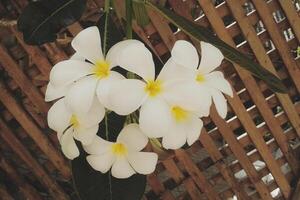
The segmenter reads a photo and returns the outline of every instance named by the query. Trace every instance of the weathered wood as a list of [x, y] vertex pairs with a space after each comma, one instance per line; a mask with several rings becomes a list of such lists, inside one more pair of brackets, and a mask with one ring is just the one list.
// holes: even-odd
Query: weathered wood
[[25, 181], [19, 173], [14, 169], [12, 165], [7, 162], [4, 158], [1, 158], [0, 161], [0, 168], [2, 168], [12, 181], [17, 185], [19, 189], [26, 199], [39, 200], [43, 199], [42, 198], [34, 188], [26, 182]]
[[2, 81], [0, 81], [0, 101], [6, 106], [9, 111], [24, 128], [27, 132], [29, 136], [33, 139], [43, 152], [48, 156], [50, 160], [57, 168], [66, 178], [70, 178], [71, 173], [66, 162], [62, 156], [62, 154], [58, 152], [58, 149], [55, 149], [48, 139], [43, 133], [35, 124], [28, 115], [20, 106], [12, 96], [6, 88]]
[[[268, 106], [262, 94], [256, 90], [249, 90], [248, 86], [249, 93], [255, 95], [251, 95], [260, 112], [280, 147], [283, 153], [286, 157], [296, 176], [299, 172], [299, 164], [297, 160], [294, 156], [290, 151], [287, 141], [282, 129], [278, 123], [271, 110]], [[242, 31], [246, 37], [256, 57], [262, 66], [265, 66], [266, 68], [274, 73], [277, 73], [271, 61], [267, 56], [265, 50], [263, 46], [260, 42], [253, 27], [249, 24], [247, 18], [244, 14], [244, 11], [241, 6], [237, 0], [227, 0], [227, 3], [240, 26]], [[289, 117], [290, 121], [293, 122], [295, 129], [300, 137], [300, 119], [298, 114], [288, 95], [282, 94], [276, 94], [278, 98], [286, 112]]]
[[200, 170], [193, 162], [186, 152], [180, 149], [175, 151], [176, 156], [183, 164], [187, 171], [190, 175], [199, 188], [205, 193], [208, 199], [213, 200], [220, 200], [220, 198], [213, 189], [211, 185], [207, 181], [204, 176]]
[[299, 15], [296, 10], [294, 6], [292, 1], [278, 0], [281, 6], [284, 11], [284, 12], [288, 19], [289, 23], [293, 29], [294, 32], [296, 37], [297, 37], [298, 41], [300, 41], [300, 28], [299, 23], [300, 19]]
[[38, 109], [44, 113], [48, 112], [49, 106], [44, 100], [44, 99], [41, 94], [36, 87], [34, 87], [30, 80], [26, 77], [24, 73], [14, 60], [10, 57], [5, 48], [0, 44], [0, 56], [1, 58], [0, 62], [4, 68], [14, 80], [35, 106], [37, 106]]
[[291, 50], [285, 41], [283, 34], [280, 33], [273, 18], [265, 1], [258, 0], [254, 0], [251, 2], [253, 2], [255, 6], [257, 11], [261, 18], [273, 42], [283, 61], [286, 67], [286, 68], [289, 72], [289, 74], [295, 85], [299, 93], [300, 91], [300, 71], [291, 53]]
[[230, 166], [227, 166], [223, 160], [223, 156], [215, 145], [214, 142], [205, 130], [203, 130], [200, 136], [200, 140], [204, 147], [210, 155], [212, 159], [216, 164], [216, 166], [224, 178], [231, 187], [232, 189], [235, 193], [237, 195], [238, 199], [242, 199], [247, 200], [249, 199], [247, 195], [244, 190], [243, 190], [235, 179], [233, 173], [229, 167]]
[[0, 135], [1, 137], [13, 150], [32, 170], [32, 171], [40, 181], [41, 183], [45, 185], [49, 192], [52, 196], [54, 198], [62, 200], [68, 200], [69, 198], [67, 195], [57, 184], [45, 171], [36, 160], [32, 157], [28, 151], [22, 144], [14, 135], [11, 130], [7, 127], [3, 120], [0, 117]]
[[10, 195], [6, 189], [6, 187], [4, 187], [1, 183], [0, 185], [0, 195], [2, 200], [14, 200], [14, 198]]

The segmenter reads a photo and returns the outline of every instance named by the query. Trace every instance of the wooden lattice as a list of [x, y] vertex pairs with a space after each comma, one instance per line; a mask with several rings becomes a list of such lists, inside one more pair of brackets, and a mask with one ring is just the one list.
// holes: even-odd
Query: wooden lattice
[[[287, 0], [168, 0], [165, 5], [176, 13], [212, 30], [223, 40], [254, 59], [269, 70], [277, 74], [288, 88], [288, 94], [275, 94], [261, 81], [254, 78], [246, 71], [237, 65], [224, 61], [220, 68], [235, 89], [234, 98], [228, 98], [229, 112], [226, 120], [220, 119], [213, 107], [209, 118], [204, 119], [205, 127], [198, 141], [188, 149], [176, 151], [166, 159], [160, 161], [156, 171], [148, 177], [148, 186], [143, 199], [152, 200], [161, 199], [165, 200], [186, 199], [198, 200], [202, 199], [221, 200], [235, 196], [240, 200], [261, 199], [288, 199], [292, 194], [299, 175], [299, 154], [297, 154], [300, 134], [300, 95], [300, 60], [295, 51], [299, 45], [300, 35], [300, 1]], [[44, 102], [44, 94], [51, 67], [56, 63], [69, 57], [73, 52], [70, 46], [71, 39], [81, 30], [99, 18], [99, 8], [103, 7], [103, 0], [89, 0], [87, 11], [79, 22], [72, 25], [62, 32], [56, 42], [43, 45], [38, 47], [26, 45], [13, 23], [0, 25], [0, 184], [0, 199], [30, 199], [34, 200], [45, 199], [78, 199], [71, 185], [71, 172], [67, 160], [62, 156], [56, 136], [47, 126], [46, 117], [50, 104]], [[170, 56], [169, 52], [177, 39], [189, 40], [199, 47], [197, 43], [152, 10], [147, 9], [151, 22], [145, 29], [134, 24], [134, 29], [164, 62]], [[0, 19], [15, 20], [21, 11], [27, 5], [27, 0], [3, 0], [0, 4]], [[115, 0], [119, 13], [124, 13], [123, 0]], [[275, 190], [280, 190], [280, 194], [273, 198], [271, 194]]]

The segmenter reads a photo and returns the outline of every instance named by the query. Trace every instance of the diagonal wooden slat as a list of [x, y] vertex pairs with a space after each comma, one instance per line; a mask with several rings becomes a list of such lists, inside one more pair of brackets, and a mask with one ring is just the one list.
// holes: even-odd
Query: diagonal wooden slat
[[35, 142], [39, 147], [49, 158], [49, 159], [66, 178], [70, 178], [71, 174], [70, 170], [65, 160], [62, 156], [58, 149], [54, 148], [53, 146], [43, 132], [40, 130], [29, 116], [21, 107], [11, 95], [7, 89], [6, 88], [2, 81], [0, 81], [0, 101], [7, 107], [9, 111], [24, 128], [27, 132], [28, 134]]
[[42, 198], [34, 188], [25, 181], [22, 177], [14, 168], [14, 167], [3, 158], [0, 157], [0, 168], [2, 168], [13, 182], [16, 184], [23, 195], [26, 199], [39, 200], [43, 199]]
[[40, 181], [41, 183], [45, 185], [52, 197], [61, 200], [68, 200], [69, 198], [68, 196], [58, 185], [47, 173], [40, 165], [31, 155], [28, 151], [16, 137], [12, 132], [7, 126], [1, 118], [0, 119], [0, 135], [1, 137], [13, 150], [29, 167], [35, 175]]
[[[227, 3], [240, 26], [254, 53], [260, 64], [266, 67], [266, 68], [274, 73], [276, 73], [275, 67], [273, 65], [270, 59], [267, 55], [264, 48], [256, 34], [254, 29], [248, 22], [247, 18], [244, 14], [244, 11], [241, 6], [237, 0], [227, 0]], [[288, 145], [286, 136], [284, 134], [282, 129], [275, 118], [271, 110], [265, 101], [265, 99], [259, 92], [252, 96], [252, 98], [256, 97], [257, 99], [255, 103], [259, 109], [261, 114], [265, 120], [269, 128], [287, 159], [296, 176], [299, 171], [298, 165], [299, 166], [298, 162], [292, 153]], [[296, 111], [294, 106], [288, 95], [284, 94], [276, 94], [283, 107], [294, 126], [299, 136], [300, 134], [300, 120], [299, 116]], [[251, 93], [256, 92], [248, 90]]]
[[297, 67], [297, 63], [295, 61], [293, 57], [290, 49], [283, 36], [283, 33], [280, 32], [270, 12], [266, 2], [265, 1], [257, 0], [252, 0], [253, 4], [254, 4], [256, 9], [268, 32], [273, 42], [283, 61], [285, 65], [287, 70], [289, 71], [289, 74], [295, 85], [299, 93], [300, 91], [300, 78], [299, 80], [300, 72], [299, 67]]

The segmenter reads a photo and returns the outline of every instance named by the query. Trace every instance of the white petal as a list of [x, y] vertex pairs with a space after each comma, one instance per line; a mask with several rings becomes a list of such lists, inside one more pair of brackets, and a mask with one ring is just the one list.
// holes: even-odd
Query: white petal
[[70, 107], [70, 108], [74, 113], [79, 114], [87, 113], [90, 109], [92, 105], [95, 95], [96, 88], [98, 80], [92, 76], [88, 76], [72, 85], [65, 98], [66, 98], [66, 105]]
[[84, 145], [88, 145], [92, 143], [95, 138], [98, 131], [99, 125], [98, 127], [98, 123], [97, 125], [90, 127], [91, 128], [74, 129], [74, 138], [81, 142]]
[[47, 86], [47, 87], [45, 95], [45, 101], [47, 102], [55, 100], [64, 96], [65, 96], [69, 88], [69, 85], [65, 86], [57, 87], [55, 87], [49, 82]]
[[113, 177], [119, 178], [122, 179], [128, 178], [134, 174], [135, 174], [135, 172], [125, 157], [117, 157], [116, 160], [113, 165], [112, 168], [111, 172]]
[[79, 55], [94, 63], [99, 60], [104, 60], [102, 50], [100, 34], [98, 28], [95, 26], [87, 28], [86, 28], [76, 35], [71, 44], [72, 46]]
[[137, 40], [126, 40], [119, 42], [112, 46], [108, 52], [107, 51], [106, 59], [110, 64], [110, 66], [111, 68], [119, 65], [119, 57], [121, 53], [122, 52], [131, 45], [134, 44], [138, 45], [140, 42]]
[[63, 134], [60, 141], [62, 149], [62, 151], [67, 158], [72, 160], [77, 157], [78, 157], [80, 153], [73, 138], [73, 130], [74, 129], [70, 128]]
[[133, 42], [127, 46], [123, 48], [122, 52], [120, 52], [119, 57], [119, 66], [123, 68], [138, 75], [144, 79], [145, 80], [153, 80], [155, 75], [155, 68], [153, 58], [151, 53], [145, 46], [142, 42]]
[[222, 118], [226, 118], [227, 114], [227, 102], [224, 96], [220, 91], [213, 89], [211, 89], [211, 92], [212, 96], [216, 109], [218, 113]]
[[127, 124], [122, 130], [118, 136], [117, 141], [118, 142], [124, 143], [125, 145], [133, 151], [140, 151], [146, 146], [148, 142], [148, 138], [142, 132], [138, 124]]
[[106, 153], [110, 151], [111, 145], [114, 143], [105, 140], [98, 136], [96, 136], [91, 144], [83, 146], [84, 150], [89, 154], [93, 154], [100, 155]]
[[171, 52], [172, 59], [178, 64], [184, 67], [192, 69], [197, 69], [199, 61], [199, 57], [196, 49], [191, 43], [183, 40], [180, 40], [176, 41], [173, 48]]
[[48, 122], [48, 126], [52, 129], [58, 132], [62, 132], [70, 125], [70, 121], [72, 113], [68, 110], [65, 104], [65, 99], [60, 99], [49, 109], [47, 118]]
[[107, 108], [111, 110], [111, 105], [109, 98], [109, 93], [111, 89], [110, 86], [111, 88], [112, 83], [114, 83], [119, 80], [125, 79], [125, 77], [124, 76], [117, 72], [111, 71], [109, 76], [106, 78], [101, 79], [99, 82], [96, 90], [97, 96], [99, 100], [102, 104], [103, 105]]
[[99, 124], [103, 119], [105, 114], [105, 109], [102, 104], [100, 104], [99, 100], [95, 97], [93, 101], [93, 103], [90, 109], [87, 113], [79, 115], [77, 115], [80, 126], [82, 126], [86, 128], [88, 128], [95, 125]]
[[211, 72], [221, 64], [224, 57], [222, 53], [219, 49], [214, 46], [210, 44], [205, 42], [201, 42], [201, 59], [199, 69], [201, 72], [201, 73], [205, 74]]
[[169, 128], [169, 132], [163, 137], [162, 142], [163, 147], [167, 149], [178, 149], [184, 145], [186, 143], [187, 139], [187, 133], [185, 129], [187, 127], [183, 124], [179, 123], [175, 123]]
[[50, 82], [53, 86], [58, 87], [67, 85], [87, 75], [92, 73], [92, 65], [89, 63], [76, 60], [68, 60], [60, 62], [53, 67], [50, 73]]
[[203, 124], [202, 120], [197, 117], [198, 116], [193, 116], [189, 122], [188, 122], [186, 127], [187, 135], [187, 141], [188, 145], [192, 145], [194, 142], [198, 140], [200, 135]]
[[145, 88], [145, 83], [140, 80], [134, 79], [126, 79], [118, 81], [117, 81], [111, 85], [110, 91], [109, 94], [109, 100], [111, 108], [113, 111], [120, 115], [127, 115], [133, 112], [139, 108], [144, 101], [147, 96], [147, 95], [144, 88]]
[[61, 138], [63, 134], [64, 133], [60, 131], [58, 133], [57, 131], [57, 136], [59, 143], [61, 139]]
[[230, 84], [224, 77], [223, 73], [219, 71], [215, 71], [210, 73], [206, 75], [205, 74], [205, 78], [206, 82], [205, 83], [214, 88], [221, 91], [222, 92], [232, 97], [233, 97], [233, 92]]
[[152, 138], [156, 138], [164, 136], [168, 131], [169, 130], [169, 126], [171, 123], [171, 116], [169, 110], [169, 105], [163, 100], [159, 98], [150, 98], [143, 104], [140, 110], [140, 115], [139, 119], [140, 127], [145, 134], [149, 137]]
[[85, 62], [85, 58], [79, 55], [79, 53], [75, 52], [70, 58], [70, 60], [78, 60], [84, 62]]
[[86, 157], [87, 161], [93, 169], [94, 169], [101, 172], [102, 173], [106, 173], [112, 166], [115, 160], [115, 156], [113, 154], [109, 153], [104, 153], [106, 154], [96, 155], [90, 155]]
[[194, 77], [196, 73], [196, 71], [195, 70], [183, 67], [175, 63], [171, 57], [165, 64], [161, 71], [160, 72], [157, 79], [166, 82], [166, 81], [170, 82], [184, 80], [192, 80]]
[[191, 111], [198, 111], [200, 117], [201, 116], [208, 116], [211, 104], [212, 103], [210, 93], [208, 89], [204, 86], [199, 84], [195, 81], [183, 81], [185, 82], [181, 82], [178, 84], [174, 84], [173, 87], [169, 87], [164, 93], [164, 97], [169, 104], [176, 106], [181, 106]]
[[130, 164], [137, 173], [147, 175], [147, 174], [151, 174], [155, 170], [158, 158], [157, 154], [156, 153], [148, 152], [134, 152], [130, 154], [127, 157]]

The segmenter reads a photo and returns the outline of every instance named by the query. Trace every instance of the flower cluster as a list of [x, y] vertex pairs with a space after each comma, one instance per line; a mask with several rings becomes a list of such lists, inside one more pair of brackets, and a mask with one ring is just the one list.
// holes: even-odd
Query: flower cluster
[[[116, 44], [107, 52], [106, 56], [102, 54], [100, 34], [97, 27], [90, 27], [79, 33], [71, 43], [76, 52], [70, 59], [60, 62], [53, 67], [50, 74], [50, 80], [46, 93], [46, 101], [52, 101], [58, 99], [50, 109], [48, 115], [48, 123], [50, 128], [56, 131], [64, 154], [71, 160], [79, 156], [79, 151], [74, 140], [79, 140], [88, 154], [87, 161], [94, 169], [104, 173], [111, 169], [112, 175], [118, 178], [127, 178], [135, 173], [148, 174], [154, 171], [157, 161], [156, 153], [142, 151], [148, 143], [148, 138], [162, 138], [162, 146], [167, 149], [178, 149], [185, 144], [192, 145], [199, 137], [203, 124], [200, 118], [209, 115], [210, 106], [214, 101], [218, 114], [225, 119], [227, 112], [227, 103], [222, 93], [233, 96], [231, 87], [220, 71], [212, 71], [219, 66], [224, 58], [222, 54], [216, 47], [201, 41], [201, 57], [200, 64], [197, 51], [190, 43], [182, 40], [176, 42], [171, 52], [171, 57], [166, 63], [156, 78], [155, 75], [155, 67], [151, 52], [146, 48], [142, 42], [135, 40], [125, 40]], [[104, 118], [106, 110], [110, 110], [120, 115], [128, 115], [139, 110], [139, 124], [134, 123], [125, 125], [118, 137], [116, 142], [109, 142], [97, 136], [99, 124]], [[128, 79], [113, 69], [118, 66], [134, 74], [136, 78]]]

